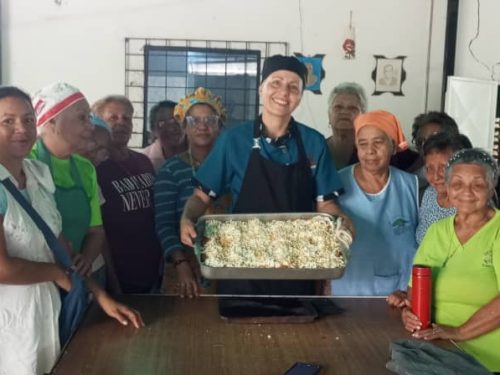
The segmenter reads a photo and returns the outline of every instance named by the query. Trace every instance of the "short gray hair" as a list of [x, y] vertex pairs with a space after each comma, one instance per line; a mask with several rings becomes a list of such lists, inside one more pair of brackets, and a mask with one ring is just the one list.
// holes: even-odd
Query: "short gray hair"
[[133, 106], [130, 100], [126, 97], [122, 95], [109, 95], [100, 99], [93, 104], [91, 108], [91, 111], [101, 117], [102, 117], [102, 113], [104, 109], [108, 104], [113, 103], [119, 103], [123, 105], [133, 114], [134, 110]]
[[445, 180], [448, 184], [453, 167], [458, 164], [473, 164], [481, 166], [485, 170], [487, 179], [493, 189], [496, 185], [498, 177], [498, 165], [495, 159], [491, 155], [481, 148], [472, 148], [470, 149], [463, 149], [456, 152], [449, 158], [446, 168], [445, 175]]
[[367, 111], [367, 99], [365, 91], [363, 87], [357, 83], [353, 82], [342, 82], [333, 88], [329, 96], [328, 103], [328, 111], [330, 111], [334, 101], [337, 95], [342, 94], [348, 94], [356, 96], [359, 99], [361, 112], [363, 113]]

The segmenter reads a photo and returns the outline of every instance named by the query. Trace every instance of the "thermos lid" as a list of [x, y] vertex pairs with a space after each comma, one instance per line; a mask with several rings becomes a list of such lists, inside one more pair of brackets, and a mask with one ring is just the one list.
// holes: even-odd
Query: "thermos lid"
[[415, 276], [432, 276], [432, 271], [431, 267], [422, 265], [415, 265], [413, 266], [412, 275]]

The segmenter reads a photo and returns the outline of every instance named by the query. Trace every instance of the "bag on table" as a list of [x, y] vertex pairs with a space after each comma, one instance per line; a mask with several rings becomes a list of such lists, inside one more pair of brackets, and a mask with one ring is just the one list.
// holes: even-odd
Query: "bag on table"
[[417, 375], [428, 374], [451, 375], [491, 375], [491, 373], [485, 368], [471, 355], [460, 350], [451, 350], [439, 347], [429, 342], [417, 340], [397, 340], [391, 343], [391, 360], [386, 364], [386, 368], [391, 371], [401, 375]]

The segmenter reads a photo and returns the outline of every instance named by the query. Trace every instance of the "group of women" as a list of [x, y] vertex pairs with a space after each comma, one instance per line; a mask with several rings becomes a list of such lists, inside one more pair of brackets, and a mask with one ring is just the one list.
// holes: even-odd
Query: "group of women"
[[[15, 87], [0, 87], [0, 173], [3, 185], [0, 189], [0, 271], [0, 374], [39, 374], [49, 372], [56, 359], [61, 345], [58, 319], [61, 311], [61, 291], [72, 292], [72, 273], [76, 272], [87, 279], [87, 286], [95, 299], [107, 314], [125, 325], [131, 323], [138, 328], [144, 324], [138, 312], [115, 301], [90, 277], [93, 263], [101, 250], [103, 238], [100, 211], [92, 212], [92, 204], [96, 190], [95, 172], [89, 161], [74, 154], [86, 144], [92, 129], [89, 123], [89, 104], [81, 94], [66, 95], [69, 87], [57, 86], [56, 92], [65, 96], [67, 107], [54, 105], [54, 96], [47, 96], [43, 90], [35, 96], [36, 115], [30, 96]], [[19, 200], [5, 188], [9, 182], [20, 192], [22, 199], [29, 203], [72, 256], [74, 265], [68, 269], [54, 262], [57, 255], [40, 228]], [[37, 140], [37, 127], [43, 127], [42, 137]], [[64, 133], [59, 143], [54, 139]]]
[[[469, 140], [458, 132], [458, 127], [452, 118], [443, 113], [432, 112], [418, 116], [413, 126], [412, 136], [420, 157], [407, 164], [406, 172], [394, 168], [395, 157], [407, 147], [396, 120], [392, 115], [380, 110], [353, 115], [353, 138], [357, 161], [339, 171], [345, 192], [338, 199], [339, 205], [353, 219], [356, 237], [351, 247], [351, 258], [343, 277], [332, 282], [333, 295], [388, 295], [388, 303], [401, 309], [404, 326], [417, 338], [428, 340], [439, 339], [452, 339], [489, 369], [496, 372], [500, 371], [500, 250], [498, 212], [495, 207], [498, 164], [486, 151], [473, 148]], [[434, 325], [429, 329], [421, 330], [422, 324], [411, 310], [411, 264], [427, 265], [432, 268], [433, 301], [432, 306]], [[342, 85], [333, 94], [332, 105], [355, 107], [366, 100], [354, 90], [356, 86]], [[331, 120], [335, 135], [337, 123], [333, 114]], [[339, 98], [343, 93], [351, 98]]]
[[[498, 172], [496, 162], [484, 151], [472, 148], [469, 141], [439, 116], [424, 115], [415, 122], [413, 134], [418, 153], [410, 150], [396, 116], [382, 110], [366, 112], [366, 97], [362, 106], [355, 103], [356, 91], [334, 90], [330, 99], [332, 129], [339, 119], [344, 136], [353, 140], [340, 154], [332, 151], [336, 143], [291, 117], [302, 98], [308, 69], [294, 57], [272, 56], [264, 61], [259, 91], [263, 113], [254, 121], [224, 129], [226, 114], [220, 98], [201, 87], [178, 102], [160, 102], [151, 110], [150, 125], [156, 140], [141, 155], [126, 147], [131, 136], [133, 108], [124, 97], [110, 96], [92, 106], [94, 114], [89, 118], [90, 106], [81, 92], [65, 83], [39, 92], [32, 100], [18, 88], [0, 88], [0, 177], [12, 181], [74, 255], [74, 272], [102, 279], [102, 256], [109, 268], [108, 281], [114, 291], [147, 293], [156, 289], [164, 260], [171, 262], [177, 273], [180, 295], [195, 296], [201, 291], [198, 265], [191, 252], [197, 219], [208, 211], [242, 213], [285, 212], [324, 212], [340, 217], [355, 236], [344, 277], [333, 282], [248, 280], [218, 281], [218, 294], [388, 295], [388, 303], [401, 309], [404, 326], [422, 339], [453, 338], [490, 370], [500, 371], [500, 355], [496, 349], [500, 344], [500, 218], [492, 202]], [[49, 371], [59, 350], [57, 319], [61, 303], [57, 288], [71, 290], [69, 272], [57, 265], [44, 237], [9, 192], [0, 187], [0, 333], [0, 375], [22, 367], [27, 374]], [[412, 263], [428, 265], [433, 268], [434, 328], [422, 330], [407, 293]], [[115, 301], [89, 278], [87, 283], [104, 310], [124, 324], [130, 321], [138, 327], [143, 324], [138, 312]], [[398, 162], [411, 160], [411, 167], [400, 170]], [[338, 159], [346, 167], [337, 172], [334, 161]], [[430, 184], [422, 190], [421, 173]], [[41, 138], [36, 139], [37, 124]]]

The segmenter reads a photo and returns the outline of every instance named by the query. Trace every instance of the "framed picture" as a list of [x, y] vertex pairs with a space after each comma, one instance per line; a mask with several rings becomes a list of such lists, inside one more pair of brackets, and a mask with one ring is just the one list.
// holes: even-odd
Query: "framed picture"
[[379, 95], [385, 93], [391, 93], [397, 96], [404, 96], [402, 89], [402, 85], [406, 78], [406, 71], [404, 70], [403, 63], [406, 56], [398, 56], [394, 58], [387, 58], [382, 55], [374, 55], [376, 62], [375, 68], [372, 72], [372, 78], [375, 84], [375, 88], [372, 95]]
[[322, 66], [322, 61], [325, 55], [323, 54], [317, 54], [313, 56], [305, 56], [300, 53], [294, 53], [297, 59], [303, 63], [307, 67], [308, 73], [305, 89], [311, 91], [316, 94], [321, 94], [321, 82], [325, 76], [325, 72]]

